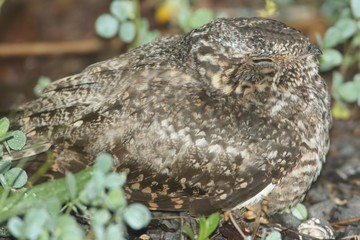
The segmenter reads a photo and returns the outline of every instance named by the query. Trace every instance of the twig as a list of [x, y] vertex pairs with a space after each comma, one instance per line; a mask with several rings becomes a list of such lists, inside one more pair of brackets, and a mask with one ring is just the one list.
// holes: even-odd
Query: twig
[[231, 212], [229, 212], [229, 215], [228, 215], [230, 219], [230, 220], [235, 228], [244, 240], [246, 237], [242, 230], [241, 229], [238, 225]]
[[335, 221], [331, 222], [331, 225], [334, 226], [343, 225], [347, 225], [353, 223], [360, 222], [360, 217], [355, 217], [351, 218], [340, 220]]
[[48, 55], [71, 54], [86, 54], [90, 53], [97, 52], [110, 47], [115, 48], [120, 48], [124, 45], [119, 41], [103, 41], [99, 39], [95, 38], [79, 40], [72, 41], [58, 42], [46, 42], [24, 43], [6, 43], [0, 44], [0, 57], [14, 57], [34, 55]]

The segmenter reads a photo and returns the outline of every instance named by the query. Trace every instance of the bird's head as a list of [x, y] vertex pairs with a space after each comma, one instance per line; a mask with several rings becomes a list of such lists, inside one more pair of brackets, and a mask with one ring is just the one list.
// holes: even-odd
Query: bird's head
[[188, 55], [189, 63], [190, 67], [196, 71], [214, 87], [221, 90], [226, 94], [234, 93], [243, 94], [249, 89], [253, 89], [254, 86], [261, 89], [269, 87], [273, 89], [293, 87], [305, 84], [307, 80], [318, 74], [318, 61], [316, 55], [321, 54], [320, 50], [310, 43], [309, 39], [301, 32], [275, 20], [256, 18], [231, 18], [229, 19], [217, 19], [206, 25], [191, 32], [184, 37], [184, 42], [189, 46]]

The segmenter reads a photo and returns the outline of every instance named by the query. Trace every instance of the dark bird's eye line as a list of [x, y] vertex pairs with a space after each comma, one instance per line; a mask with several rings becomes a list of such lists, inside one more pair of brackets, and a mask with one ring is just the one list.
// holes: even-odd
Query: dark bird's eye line
[[273, 62], [273, 60], [269, 58], [258, 58], [256, 59], [251, 60], [254, 62], [252, 63], [270, 62]]

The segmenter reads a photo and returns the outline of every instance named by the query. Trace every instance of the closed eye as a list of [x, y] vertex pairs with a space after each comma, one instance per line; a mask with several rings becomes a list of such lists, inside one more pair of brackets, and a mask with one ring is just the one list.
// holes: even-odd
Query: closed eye
[[272, 59], [268, 58], [259, 58], [251, 60], [254, 62], [252, 63], [271, 63], [274, 61]]

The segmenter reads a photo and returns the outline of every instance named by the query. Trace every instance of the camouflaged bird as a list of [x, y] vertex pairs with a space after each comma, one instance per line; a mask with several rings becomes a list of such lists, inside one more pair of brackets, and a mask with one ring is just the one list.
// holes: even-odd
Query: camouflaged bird
[[131, 202], [142, 202], [154, 210], [171, 211], [188, 211], [194, 215], [238, 209], [248, 206], [261, 206], [265, 213], [271, 214], [292, 206], [303, 199], [304, 195], [319, 174], [329, 147], [329, 129], [331, 122], [329, 97], [324, 80], [319, 76], [317, 55], [321, 53], [303, 33], [274, 20], [255, 18], [234, 18], [230, 19], [217, 19], [183, 36], [165, 37], [119, 56], [90, 66], [81, 73], [55, 81], [45, 90], [41, 98], [23, 105], [13, 122], [24, 131], [32, 143], [37, 143], [36, 147], [7, 157], [13, 159], [26, 155], [34, 155], [53, 147], [56, 159], [51, 171], [63, 173], [68, 170], [75, 171], [92, 164], [98, 153], [107, 152], [112, 154], [118, 170], [128, 172], [128, 182], [125, 190]]

